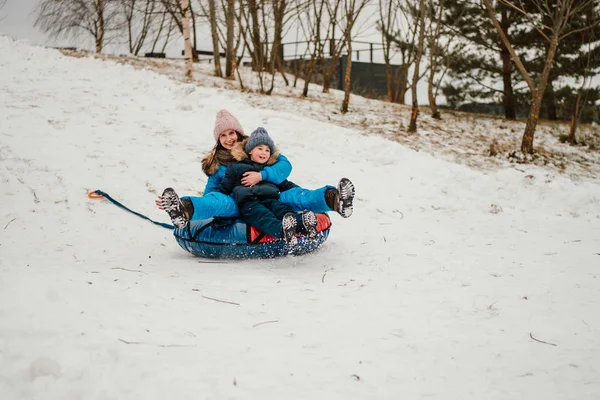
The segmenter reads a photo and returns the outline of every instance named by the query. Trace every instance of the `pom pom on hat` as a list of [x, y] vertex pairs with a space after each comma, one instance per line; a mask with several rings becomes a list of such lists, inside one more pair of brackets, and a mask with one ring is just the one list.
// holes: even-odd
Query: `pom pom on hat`
[[218, 112], [216, 118], [213, 134], [215, 139], [218, 143], [220, 134], [225, 131], [231, 129], [243, 135], [245, 135], [244, 131], [241, 125], [237, 119], [227, 110], [223, 109]]
[[246, 143], [245, 147], [245, 151], [248, 153], [254, 148], [260, 145], [267, 145], [270, 149], [272, 155], [275, 151], [275, 146], [274, 142], [271, 138], [266, 130], [262, 127], [258, 127], [257, 129], [253, 131]]

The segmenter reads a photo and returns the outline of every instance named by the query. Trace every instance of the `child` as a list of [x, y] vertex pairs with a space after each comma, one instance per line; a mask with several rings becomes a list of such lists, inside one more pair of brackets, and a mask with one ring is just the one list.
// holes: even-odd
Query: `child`
[[283, 238], [287, 243], [294, 245], [297, 240], [295, 236], [296, 228], [300, 227], [299, 232], [311, 238], [317, 236], [317, 218], [313, 212], [306, 210], [301, 213], [295, 213], [291, 207], [279, 201], [280, 191], [285, 191], [296, 185], [286, 180], [277, 185], [264, 180], [253, 186], [247, 187], [241, 183], [244, 173], [251, 171], [260, 172], [263, 168], [276, 162], [278, 154], [273, 141], [264, 128], [259, 127], [251, 134], [249, 138], [235, 144], [231, 152], [233, 157], [237, 161], [229, 164], [224, 177], [216, 190], [227, 195], [233, 193], [241, 217], [250, 225], [275, 238]]

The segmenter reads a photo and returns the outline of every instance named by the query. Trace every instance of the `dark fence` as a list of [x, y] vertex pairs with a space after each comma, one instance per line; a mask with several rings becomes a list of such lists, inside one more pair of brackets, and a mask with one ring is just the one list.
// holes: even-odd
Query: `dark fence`
[[[366, 97], [377, 99], [387, 97], [388, 92], [388, 88], [386, 68], [385, 64], [367, 62], [353, 61], [351, 75], [351, 89], [352, 93]], [[344, 85], [345, 71], [347, 63], [347, 56], [343, 55], [340, 59], [334, 70], [331, 82], [331, 88], [334, 89], [344, 90]], [[305, 64], [309, 60], [301, 59], [284, 61], [286, 72], [293, 73], [299, 69], [300, 71], [299, 77], [304, 78]], [[311, 83], [323, 85], [323, 77], [321, 65], [315, 65], [310, 79]], [[392, 65], [392, 76], [397, 77], [400, 66], [396, 65]], [[324, 63], [327, 69], [333, 60], [326, 59]]]

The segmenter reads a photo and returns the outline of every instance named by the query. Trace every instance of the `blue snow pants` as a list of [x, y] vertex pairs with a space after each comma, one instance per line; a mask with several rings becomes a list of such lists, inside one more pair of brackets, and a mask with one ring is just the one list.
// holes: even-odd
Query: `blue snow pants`
[[[233, 197], [228, 196], [218, 192], [211, 192], [200, 197], [186, 196], [181, 198], [190, 200], [194, 208], [194, 213], [190, 220], [197, 220], [210, 218], [215, 216], [226, 217], [238, 217], [239, 213], [237, 205]], [[335, 187], [328, 185], [318, 189], [312, 190], [296, 187], [280, 193], [280, 201], [291, 207], [292, 211], [297, 212], [305, 210], [310, 210], [316, 213], [320, 213], [334, 211], [327, 206], [325, 199], [325, 191], [328, 189], [335, 189]]]

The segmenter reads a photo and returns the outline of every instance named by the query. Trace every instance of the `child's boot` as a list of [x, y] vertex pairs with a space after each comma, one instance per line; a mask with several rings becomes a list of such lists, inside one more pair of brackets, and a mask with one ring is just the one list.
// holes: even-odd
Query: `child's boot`
[[317, 227], [318, 221], [316, 216], [313, 211], [305, 210], [302, 214], [302, 222], [307, 238], [311, 239], [315, 238], [318, 234]]
[[297, 244], [297, 239], [295, 235], [296, 233], [297, 222], [296, 217], [294, 213], [288, 213], [284, 215], [282, 220], [283, 234], [283, 239], [288, 245], [293, 246]]

